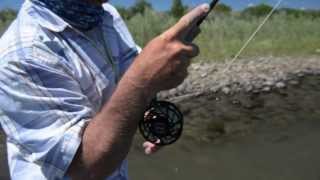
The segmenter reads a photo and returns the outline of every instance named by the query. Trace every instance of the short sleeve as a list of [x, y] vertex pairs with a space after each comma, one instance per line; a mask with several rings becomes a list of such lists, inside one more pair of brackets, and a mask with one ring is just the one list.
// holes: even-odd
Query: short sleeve
[[[0, 121], [3, 128], [7, 135], [8, 139], [14, 146], [17, 150], [15, 156], [19, 156], [25, 163], [36, 164], [41, 170], [41, 177], [46, 177], [46, 179], [62, 179], [72, 161], [81, 142], [83, 131], [87, 123], [93, 116], [92, 106], [87, 97], [83, 94], [79, 85], [72, 77], [65, 67], [61, 63], [57, 62], [51, 63], [39, 61], [32, 59], [23, 59], [13, 60], [14, 58], [7, 61], [2, 61], [0, 68], [0, 99], [1, 117]], [[11, 164], [14, 172], [19, 172], [18, 162], [17, 165]], [[37, 172], [32, 173], [37, 174]]]
[[[103, 6], [106, 11], [112, 16], [111, 21], [108, 18], [106, 23], [108, 28], [106, 28], [109, 36], [114, 37], [114, 39], [108, 37], [110, 42], [114, 42], [110, 45], [114, 56], [115, 54], [115, 58], [118, 58], [120, 74], [123, 75], [132, 63], [136, 56], [141, 52], [141, 48], [136, 44], [123, 19], [115, 7], [108, 3], [104, 3]], [[114, 44], [118, 44], [117, 48]], [[110, 25], [112, 25], [112, 28], [110, 28]]]

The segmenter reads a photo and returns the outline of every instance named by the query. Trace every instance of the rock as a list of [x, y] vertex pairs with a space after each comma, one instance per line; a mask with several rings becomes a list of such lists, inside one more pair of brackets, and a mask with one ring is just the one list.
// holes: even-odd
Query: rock
[[210, 92], [212, 92], [216, 93], [218, 90], [219, 89], [215, 86], [211, 87], [210, 88]]
[[207, 77], [208, 74], [206, 73], [204, 73], [200, 75], [201, 77], [202, 78]]
[[291, 80], [290, 79], [289, 84], [294, 85], [298, 85], [299, 83], [300, 82], [295, 80]]
[[301, 78], [305, 76], [306, 75], [302, 72], [300, 72], [296, 75]]
[[236, 105], [240, 105], [241, 104], [239, 100], [235, 99], [233, 101], [232, 99], [232, 104]]
[[223, 87], [222, 90], [223, 93], [227, 95], [230, 94], [231, 90], [231, 89], [227, 87]]
[[253, 92], [253, 94], [259, 94], [261, 92], [257, 89], [255, 89], [251, 92]]
[[286, 87], [286, 86], [283, 82], [280, 82], [276, 83], [275, 87], [276, 85], [276, 88], [282, 89]]
[[181, 92], [185, 91], [187, 85], [185, 84], [187, 83], [184, 83], [182, 84], [175, 89], [179, 92]]
[[267, 82], [266, 80], [263, 84], [263, 85], [268, 86], [273, 86], [274, 84], [275, 83], [269, 80]]
[[193, 64], [192, 68], [197, 71], [200, 69], [200, 65], [198, 64]]
[[268, 87], [265, 87], [261, 90], [264, 92], [270, 92], [271, 90], [271, 88], [267, 86]]
[[253, 89], [254, 88], [250, 85], [249, 85], [245, 87], [245, 91], [247, 92], [251, 92]]
[[284, 89], [288, 85], [297, 85], [301, 83], [300, 78], [311, 75], [320, 75], [320, 58], [315, 56], [310, 58], [286, 58], [264, 57], [252, 59], [244, 59], [233, 64], [232, 67], [225, 72], [221, 72], [226, 68], [226, 62], [196, 63], [192, 64], [189, 70], [189, 74], [190, 74], [183, 84], [170, 92], [167, 91], [162, 97], [173, 98], [190, 94], [199, 93], [215, 93], [220, 92], [224, 94], [229, 95], [239, 92], [244, 92], [252, 94], [258, 94], [262, 92], [271, 92], [273, 88]]
[[170, 91], [169, 89], [168, 95], [172, 97], [176, 95], [177, 94], [177, 90], [175, 89], [171, 89]]

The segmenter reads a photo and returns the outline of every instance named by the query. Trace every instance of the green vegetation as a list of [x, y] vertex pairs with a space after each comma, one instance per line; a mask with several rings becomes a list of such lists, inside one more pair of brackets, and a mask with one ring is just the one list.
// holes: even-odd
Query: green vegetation
[[[241, 58], [263, 56], [301, 56], [320, 55], [320, 11], [305, 11], [287, 8], [278, 10], [268, 21], [242, 54]], [[221, 4], [215, 13], [211, 14], [206, 22], [201, 27], [202, 31], [201, 35], [197, 38], [196, 43], [200, 46], [201, 54], [197, 59], [202, 61], [230, 59], [236, 54], [245, 42], [259, 25], [270, 11], [270, 6], [264, 4], [248, 8], [240, 12], [233, 12], [230, 7]], [[169, 13], [161, 13], [148, 9], [144, 15], [139, 14], [127, 19], [128, 26], [138, 44], [143, 46], [155, 36], [159, 34], [176, 22], [176, 19]]]
[[218, 14], [225, 14], [230, 15], [231, 11], [232, 13], [232, 8], [230, 6], [220, 3], [222, 4], [217, 4], [214, 10], [215, 13]]
[[127, 9], [122, 7], [117, 7], [117, 9], [124, 19], [129, 19], [133, 16], [140, 14], [143, 15], [146, 9], [152, 9], [152, 5], [145, 0], [136, 0], [135, 5]]
[[268, 5], [264, 4], [260, 4], [260, 5], [249, 7], [247, 8], [241, 12], [243, 16], [258, 16], [256, 17], [266, 16], [272, 9], [272, 7]]
[[173, 3], [170, 11], [170, 15], [171, 15], [176, 18], [180, 18], [181, 17], [187, 12], [188, 7], [183, 6], [182, 1], [180, 0], [173, 0]]
[[[243, 58], [247, 57], [266, 56], [299, 56], [320, 55], [319, 51], [320, 47], [320, 18], [307, 18], [302, 16], [296, 17], [283, 13], [279, 13], [270, 18], [261, 30], [249, 45], [242, 55]], [[202, 29], [202, 33], [198, 38], [196, 42], [200, 45], [201, 53], [199, 59], [204, 60], [220, 60], [232, 58], [239, 50], [254, 31], [261, 23], [265, 17], [258, 17], [244, 18], [239, 15], [233, 15], [231, 16], [217, 16], [214, 20], [212, 19], [203, 24]]]
[[14, 10], [6, 9], [1, 11], [0, 12], [0, 35], [4, 32], [6, 28], [11, 22], [15, 17], [16, 16], [16, 12]]
[[[301, 56], [320, 55], [320, 10], [302, 10], [283, 8], [278, 10], [269, 20], [243, 53], [241, 58], [261, 56]], [[201, 54], [197, 59], [206, 61], [211, 60], [222, 60], [232, 58], [262, 21], [266, 15], [272, 8], [265, 4], [247, 8], [241, 12], [235, 12], [228, 6], [220, 3], [216, 8], [214, 13], [210, 14], [207, 20], [202, 26], [202, 34], [197, 38], [196, 43], [200, 46]], [[143, 47], [151, 39], [165, 30], [177, 21], [176, 17], [181, 16], [182, 9], [187, 9], [178, 1], [174, 1], [173, 5], [170, 11], [166, 12], [157, 12], [153, 10], [151, 4], [144, 0], [137, 0], [135, 5], [127, 9], [119, 7], [117, 8], [124, 18], [137, 43]], [[0, 13], [0, 35], [15, 16], [17, 14], [11, 10], [5, 10]]]

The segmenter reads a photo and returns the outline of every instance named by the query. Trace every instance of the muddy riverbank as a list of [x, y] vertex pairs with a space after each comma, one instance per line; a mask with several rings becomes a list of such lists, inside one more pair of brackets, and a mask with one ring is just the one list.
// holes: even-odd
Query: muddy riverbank
[[[300, 83], [288, 84], [282, 88], [273, 87], [270, 91], [248, 92], [244, 91], [230, 94], [222, 92], [210, 92], [182, 99], [176, 98], [176, 102], [180, 107], [185, 115], [186, 119], [184, 134], [178, 143], [165, 149], [153, 157], [147, 157], [140, 152], [137, 145], [130, 155], [131, 176], [134, 180], [145, 179], [161, 180], [166, 179], [172, 179], [191, 180], [196, 179], [211, 180], [215, 179], [226, 180], [240, 179], [255, 180], [320, 180], [320, 167], [320, 146], [318, 142], [320, 137], [320, 75], [309, 75], [294, 78]], [[141, 144], [141, 140], [137, 140], [138, 144]]]

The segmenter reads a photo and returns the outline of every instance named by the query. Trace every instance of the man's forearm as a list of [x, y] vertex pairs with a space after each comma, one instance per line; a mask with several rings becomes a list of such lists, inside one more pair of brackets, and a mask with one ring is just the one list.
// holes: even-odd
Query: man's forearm
[[98, 115], [90, 122], [84, 132], [82, 144], [70, 168], [69, 173], [72, 177], [78, 177], [82, 179], [88, 179], [88, 174], [91, 175], [91, 179], [101, 179], [110, 174], [118, 167], [127, 154], [131, 145], [134, 133], [136, 132], [138, 122], [143, 116], [143, 112], [149, 104], [151, 99], [157, 91], [166, 90], [178, 86], [186, 77], [188, 73], [187, 69], [190, 64], [190, 59], [200, 54], [195, 45], [185, 44], [186, 37], [191, 36], [194, 31], [198, 28], [197, 24], [198, 20], [208, 12], [209, 6], [205, 4], [194, 9], [186, 15], [181, 18], [178, 23], [148, 43], [125, 74], [119, 84], [114, 94]]
[[73, 163], [70, 168], [70, 175], [77, 178], [79, 174], [82, 178], [89, 175], [94, 175], [94, 179], [104, 178], [106, 176], [111, 174], [121, 163], [126, 156], [130, 148], [133, 137], [136, 131], [138, 122], [143, 116], [144, 111], [150, 101], [149, 97], [153, 95], [145, 91], [145, 88], [134, 85], [130, 78], [130, 73], [128, 71], [122, 79], [110, 100], [106, 103], [102, 109], [91, 121], [86, 128], [84, 132], [82, 144]]

